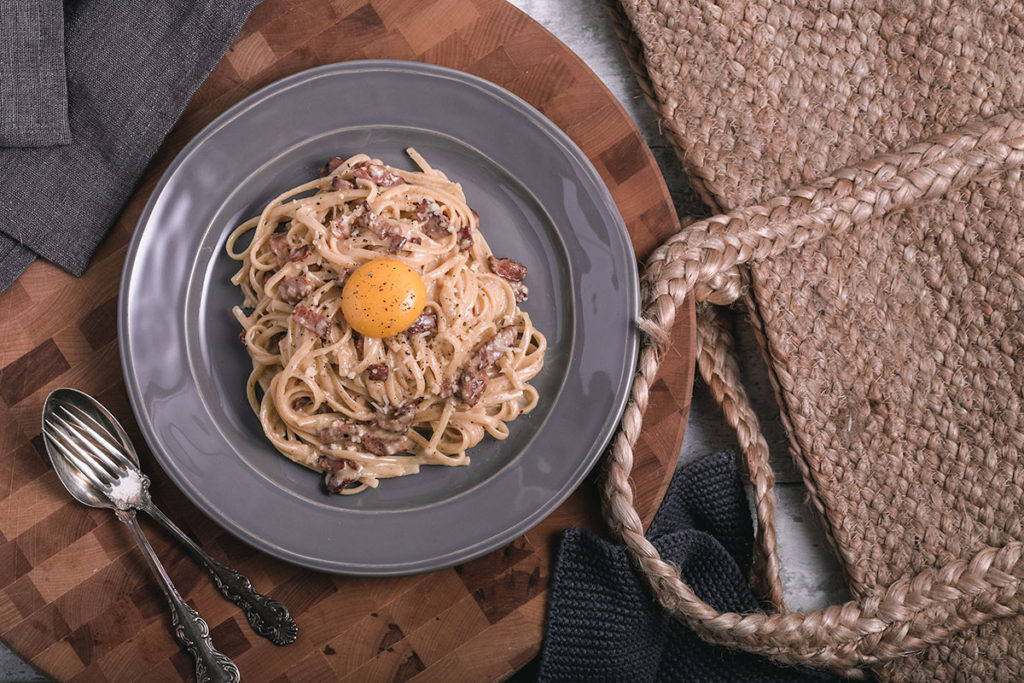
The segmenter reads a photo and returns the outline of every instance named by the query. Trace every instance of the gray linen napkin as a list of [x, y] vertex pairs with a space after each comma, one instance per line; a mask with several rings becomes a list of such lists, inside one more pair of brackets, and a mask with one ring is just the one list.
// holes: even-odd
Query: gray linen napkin
[[67, 144], [72, 140], [67, 113], [67, 97], [64, 53], [63, 6], [60, 0], [0, 0], [0, 146], [30, 147]]
[[258, 0], [196, 0], [190, 3], [171, 0], [69, 0], [65, 5], [64, 32], [71, 143], [62, 147], [0, 148], [0, 292], [7, 288], [38, 255], [80, 276], [136, 186], [150, 160], [190, 98], [228, 48]]
[[[761, 657], [706, 643], [659, 605], [623, 546], [612, 544], [583, 529], [569, 529], [562, 534], [552, 583], [543, 649], [536, 678], [543, 683], [586, 681], [620, 681], [624, 683], [740, 682], [839, 681], [831, 674], [800, 667], [783, 666]], [[754, 536], [750, 512], [735, 454], [727, 451], [711, 454], [677, 469], [646, 535], [667, 561], [677, 566], [685, 582], [703, 599], [717, 609], [747, 613], [757, 611], [760, 606], [747, 581], [752, 560]]]

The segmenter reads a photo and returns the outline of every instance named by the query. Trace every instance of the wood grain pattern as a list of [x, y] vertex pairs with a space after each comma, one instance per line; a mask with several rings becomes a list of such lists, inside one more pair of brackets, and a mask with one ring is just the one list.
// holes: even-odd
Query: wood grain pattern
[[[341, 680], [499, 680], [535, 656], [542, 636], [553, 549], [559, 531], [575, 525], [601, 529], [593, 476], [537, 528], [504, 548], [455, 568], [418, 576], [383, 579], [340, 577], [303, 570], [266, 556], [227, 534], [188, 502], [157, 467], [134, 424], [122, 384], [116, 340], [116, 290], [128, 240], [140, 212], [160, 174], [185, 143], [226, 107], [273, 80], [322, 63], [364, 58], [412, 59], [458, 68], [498, 83], [536, 106], [581, 146], [610, 188], [641, 259], [677, 228], [676, 215], [654, 160], [628, 115], [580, 60], [536, 23], [502, 0], [372, 0], [365, 2], [267, 1], [256, 9], [229, 52], [197, 93], [83, 278], [75, 279], [46, 263], [37, 261], [0, 299], [3, 343], [0, 347], [0, 639], [46, 674], [60, 680], [177, 680], [191, 677], [191, 662], [170, 635], [166, 606], [125, 529], [109, 513], [84, 508], [69, 497], [46, 462], [39, 436], [39, 415], [47, 391], [68, 384], [97, 395], [128, 428], [152, 477], [156, 501], [211, 553], [249, 575], [257, 587], [288, 605], [300, 626], [299, 640], [281, 650], [254, 635], [237, 609], [218, 595], [205, 575], [173, 542], [150, 525], [152, 541], [183, 595], [207, 619], [218, 647], [236, 660], [247, 680], [276, 681]], [[649, 521], [668, 482], [685, 427], [693, 375], [692, 308], [679, 318], [676, 343], [654, 388], [634, 474], [641, 514]]]

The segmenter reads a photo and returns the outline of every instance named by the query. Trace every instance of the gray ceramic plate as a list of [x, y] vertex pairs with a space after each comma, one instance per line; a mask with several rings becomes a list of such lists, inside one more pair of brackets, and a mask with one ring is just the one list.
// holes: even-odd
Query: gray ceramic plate
[[[631, 381], [638, 343], [631, 323], [639, 308], [637, 271], [628, 235], [608, 191], [585, 156], [559, 129], [521, 99], [482, 79], [438, 66], [392, 61], [364, 61], [327, 65], [285, 78], [243, 100], [215, 120], [182, 150], [156, 187], [139, 220], [125, 263], [119, 302], [120, 349], [128, 392], [144, 436], [163, 468], [197, 506], [232, 533], [272, 555], [314, 569], [348, 574], [389, 575], [427, 571], [458, 564], [506, 544], [541, 521], [577, 487], [604, 449], [622, 412]], [[224, 256], [223, 243], [230, 230], [283, 190], [307, 180], [328, 156], [366, 152], [393, 165], [413, 168], [403, 151], [409, 145], [463, 186], [493, 252], [527, 264], [530, 296], [524, 307], [551, 343], [544, 368], [534, 383], [543, 398], [536, 410], [510, 424], [511, 436], [502, 443], [488, 437], [472, 450], [469, 468], [426, 468], [417, 476], [383, 481], [378, 489], [355, 496], [327, 496], [318, 475], [286, 460], [267, 443], [243, 393], [251, 362], [237, 339], [238, 327], [229, 311], [241, 295], [228, 281], [237, 264]]]

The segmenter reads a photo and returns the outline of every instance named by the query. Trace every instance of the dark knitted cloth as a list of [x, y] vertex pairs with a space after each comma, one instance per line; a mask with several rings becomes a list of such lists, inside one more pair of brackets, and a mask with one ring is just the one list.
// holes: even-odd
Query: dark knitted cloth
[[[622, 547], [605, 542], [587, 531], [571, 528], [562, 537], [551, 589], [551, 599], [539, 673], [540, 681], [619, 681], [637, 683], [660, 681], [749, 681], [838, 680], [826, 673], [779, 665], [760, 657], [707, 644], [658, 606]], [[665, 559], [678, 565], [683, 579], [703, 599], [719, 610], [746, 612], [760, 609], [746, 579], [752, 562], [753, 524], [733, 452], [718, 452], [678, 469], [647, 535]]]
[[132, 193], [157, 149], [193, 94], [228, 48], [258, 0], [68, 0], [62, 5], [54, 0], [0, 0], [0, 286], [4, 291], [38, 255], [80, 276]]

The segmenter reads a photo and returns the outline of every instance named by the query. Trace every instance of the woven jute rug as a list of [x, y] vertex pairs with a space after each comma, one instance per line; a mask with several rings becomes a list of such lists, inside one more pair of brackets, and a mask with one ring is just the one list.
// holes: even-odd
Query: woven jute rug
[[[647, 334], [637, 381], [609, 462], [605, 494], [607, 521], [631, 550], [661, 602], [707, 639], [788, 661], [896, 680], [1024, 680], [1024, 527], [1024, 228], [1024, 2], [823, 0], [621, 0], [614, 6], [630, 56], [683, 163], [716, 216], [688, 226], [659, 249], [646, 266], [642, 328]], [[701, 302], [698, 365], [738, 433], [757, 502], [759, 556], [754, 578], [766, 601], [763, 614], [720, 614], [697, 598], [643, 538], [627, 478], [648, 392], [677, 305], [691, 292]], [[782, 599], [774, 532], [774, 500], [766, 446], [744, 395], [726, 325], [715, 307], [743, 299], [760, 337], [798, 466], [846, 572], [854, 601], [810, 614], [789, 613]]]

